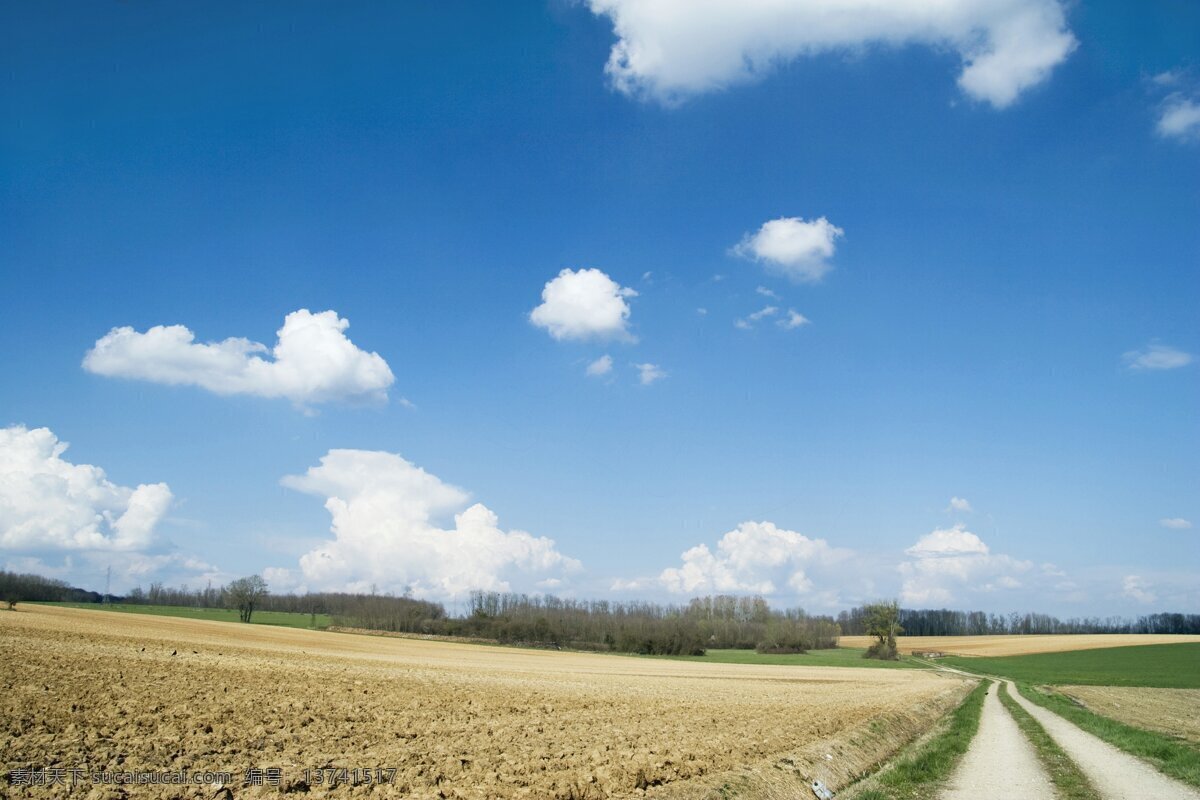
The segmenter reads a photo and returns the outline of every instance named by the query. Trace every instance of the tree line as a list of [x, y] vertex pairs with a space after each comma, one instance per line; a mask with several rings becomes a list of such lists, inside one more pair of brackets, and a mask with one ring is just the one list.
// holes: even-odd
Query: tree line
[[[1128, 618], [1114, 616], [1060, 619], [1051, 615], [1036, 613], [1021, 613], [999, 614], [980, 611], [960, 611], [948, 609], [908, 609], [900, 608], [899, 623], [907, 636], [999, 635], [1016, 634], [1200, 634], [1200, 614], [1157, 613]], [[838, 613], [837, 621], [845, 635], [868, 635], [867, 605]]]

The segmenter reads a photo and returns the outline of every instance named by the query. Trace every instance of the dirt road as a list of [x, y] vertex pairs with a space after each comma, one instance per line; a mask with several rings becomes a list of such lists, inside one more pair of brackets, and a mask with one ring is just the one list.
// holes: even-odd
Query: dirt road
[[1010, 682], [1009, 693], [1036, 719], [1090, 780], [1105, 800], [1144, 800], [1151, 797], [1157, 800], [1200, 800], [1200, 792], [1160, 773], [1151, 766], [1082, 730], [1058, 715], [1023, 698]]
[[993, 682], [986, 695], [979, 728], [968, 752], [941, 795], [941, 800], [1008, 800], [1012, 798], [1050, 798], [1054, 796], [1051, 782], [1040, 764], [1036, 752], [998, 698], [998, 684]]

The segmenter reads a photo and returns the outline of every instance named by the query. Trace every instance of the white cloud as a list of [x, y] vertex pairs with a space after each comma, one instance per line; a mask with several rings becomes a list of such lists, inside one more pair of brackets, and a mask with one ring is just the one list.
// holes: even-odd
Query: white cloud
[[776, 321], [776, 325], [786, 330], [790, 330], [798, 328], [805, 325], [810, 324], [810, 320], [797, 312], [793, 309], [789, 309], [785, 317]]
[[753, 234], [748, 233], [732, 250], [735, 255], [763, 262], [770, 271], [776, 272], [796, 281], [817, 282], [833, 267], [829, 262], [836, 250], [836, 240], [844, 235], [844, 231], [823, 217], [810, 221], [797, 217], [786, 217], [767, 221]]
[[781, 298], [776, 292], [768, 288], [759, 285], [756, 289], [756, 293], [768, 298], [777, 300]]
[[[291, 578], [291, 573], [272, 572], [277, 580], [287, 579], [312, 589], [368, 590], [374, 585], [381, 591], [412, 591], [418, 596], [451, 597], [473, 589], [508, 590], [550, 578], [559, 578], [580, 568], [579, 562], [560, 553], [552, 540], [516, 530], [505, 532], [498, 527], [497, 515], [480, 503], [467, 506], [468, 496], [462, 489], [445, 483], [395, 454], [377, 451], [331, 450], [303, 475], [284, 477], [280, 483], [289, 488], [325, 498], [325, 506], [331, 515], [333, 538], [300, 558], [300, 577]], [[440, 527], [437, 520], [455, 511], [451, 527]]]
[[1163, 102], [1157, 125], [1157, 130], [1160, 136], [1185, 140], [1200, 140], [1200, 102], [1177, 93], [1171, 95]]
[[1191, 521], [1184, 518], [1162, 518], [1159, 522], [1162, 527], [1175, 530], [1185, 530], [1193, 528]]
[[696, 313], [701, 316], [706, 316], [708, 313], [708, 309], [703, 307], [696, 308]]
[[964, 591], [990, 591], [1019, 588], [1022, 584], [1018, 577], [1033, 569], [1033, 563], [993, 553], [979, 537], [960, 524], [948, 529], [937, 529], [922, 537], [904, 552], [911, 558], [898, 567], [903, 578], [900, 597], [903, 603], [913, 605], [943, 604], [957, 602], [956, 593]]
[[595, 377], [607, 375], [612, 371], [613, 364], [613, 360], [610, 355], [606, 354], [589, 363], [586, 369], [586, 375]]
[[183, 325], [155, 326], [141, 334], [130, 327], [114, 328], [87, 353], [82, 364], [87, 371], [106, 376], [137, 379], [172, 385], [195, 385], [221, 395], [245, 394], [271, 398], [286, 397], [301, 407], [335, 401], [385, 401], [388, 389], [395, 377], [382, 357], [359, 349], [344, 335], [349, 323], [331, 310], [315, 314], [303, 308], [287, 315], [269, 357], [267, 346], [241, 337], [197, 345], [194, 333]]
[[1139, 350], [1129, 351], [1123, 354], [1123, 360], [1130, 369], [1139, 370], [1168, 370], [1182, 367], [1191, 363], [1193, 359], [1192, 355], [1172, 347], [1156, 343], [1152, 343]]
[[1140, 576], [1136, 575], [1129, 575], [1124, 577], [1122, 584], [1122, 594], [1140, 603], [1147, 604], [1153, 603], [1157, 598], [1156, 594], [1152, 591], [1151, 585]]
[[29, 430], [20, 425], [0, 429], [0, 549], [23, 552], [74, 551], [135, 551], [147, 548], [153, 541], [155, 529], [172, 503], [172, 494], [166, 483], [142, 484], [133, 489], [110, 482], [101, 468], [87, 464], [74, 464], [61, 458], [68, 446], [46, 428]]
[[973, 511], [973, 508], [967, 499], [956, 496], [951, 498], [945, 511], [953, 511], [969, 513]]
[[758, 311], [751, 313], [745, 318], [736, 319], [734, 323], [735, 327], [747, 330], [753, 327], [754, 324], [763, 319], [777, 314], [779, 310], [776, 306], [766, 306]]
[[[797, 532], [778, 528], [774, 523], [746, 521], [724, 535], [717, 543], [715, 553], [702, 543], [683, 552], [681, 566], [664, 569], [655, 582], [673, 594], [699, 594], [721, 592], [744, 592], [772, 595], [787, 589], [786, 594], [805, 594], [814, 587], [808, 572], [813, 568], [838, 563], [849, 556], [849, 551], [832, 548], [824, 539], [811, 539]], [[619, 582], [622, 588], [645, 586], [646, 582]]]
[[667, 373], [659, 366], [651, 363], [642, 363], [633, 365], [639, 370], [639, 380], [642, 385], [649, 385], [661, 379], [667, 377]]
[[545, 284], [541, 295], [543, 302], [529, 314], [532, 324], [547, 330], [554, 339], [569, 339], [609, 338], [635, 341], [627, 328], [631, 310], [625, 299], [638, 295], [635, 290], [621, 286], [597, 268], [577, 270], [564, 269], [554, 278]]
[[592, 13], [609, 17], [616, 36], [605, 70], [617, 91], [674, 105], [692, 95], [755, 81], [792, 60], [828, 52], [855, 53], [876, 45], [895, 47], [917, 44], [957, 52], [963, 65], [957, 83], [967, 95], [1001, 109], [1011, 104], [1022, 92], [1046, 80], [1053, 68], [1065, 60], [1076, 46], [1059, 0], [807, 0], [800, 2], [758, 0], [588, 0]]

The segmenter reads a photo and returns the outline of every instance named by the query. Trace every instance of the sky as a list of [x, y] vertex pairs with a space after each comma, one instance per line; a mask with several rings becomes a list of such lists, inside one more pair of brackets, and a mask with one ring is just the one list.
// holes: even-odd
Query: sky
[[260, 572], [275, 590], [406, 591], [459, 608], [472, 588], [674, 603], [712, 593], [757, 594], [820, 614], [887, 597], [906, 605], [1095, 616], [1200, 609], [1200, 7], [1185, 0], [952, 0], [934, 5], [916, 0], [531, 0], [527, 2], [221, 4], [9, 2], [0, 18], [0, 568], [41, 573], [101, 592], [160, 582], [197, 588]]

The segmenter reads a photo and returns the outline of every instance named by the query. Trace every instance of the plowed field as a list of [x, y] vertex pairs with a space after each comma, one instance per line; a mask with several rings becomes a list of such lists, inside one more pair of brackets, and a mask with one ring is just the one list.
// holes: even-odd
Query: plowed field
[[[29, 606], [0, 614], [0, 748], [3, 770], [80, 769], [83, 773], [207, 770], [233, 772], [232, 797], [272, 797], [288, 791], [335, 797], [704, 797], [730, 780], [756, 785], [820, 777], [835, 788], [924, 729], [962, 697], [968, 686], [957, 679], [923, 671], [723, 665], [528, 650]], [[76, 787], [70, 797], [214, 797], [215, 787], [93, 786]], [[67, 797], [67, 787], [0, 786], [7, 797]], [[345, 782], [334, 789], [315, 780], [320, 768], [346, 768]], [[280, 785], [257, 785], [246, 769], [279, 769]], [[395, 770], [389, 783], [379, 786], [377, 769]], [[371, 769], [369, 783], [355, 769]]]

